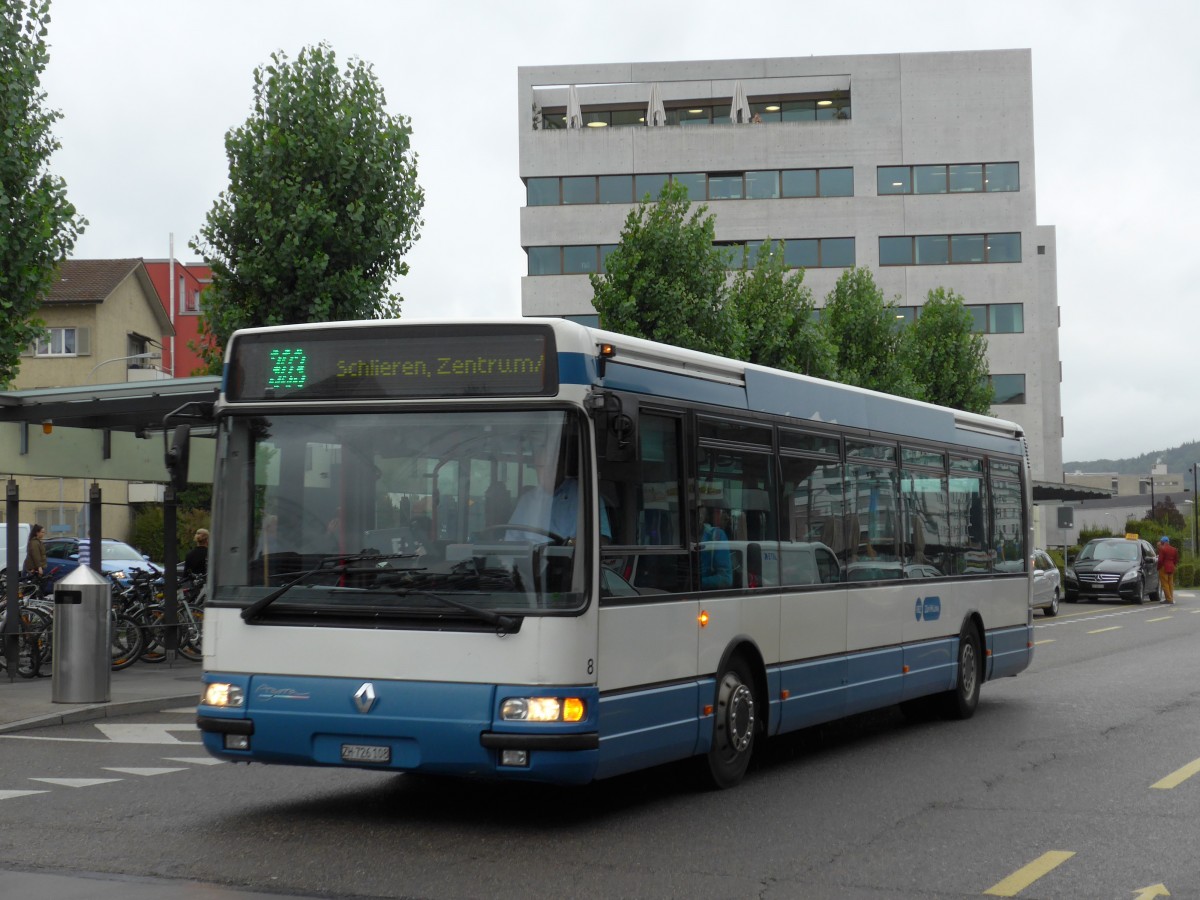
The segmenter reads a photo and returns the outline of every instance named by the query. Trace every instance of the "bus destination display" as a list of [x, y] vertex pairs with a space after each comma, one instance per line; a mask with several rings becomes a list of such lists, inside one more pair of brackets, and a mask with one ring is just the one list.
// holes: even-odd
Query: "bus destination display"
[[461, 328], [452, 334], [410, 325], [407, 329], [356, 329], [324, 334], [310, 331], [239, 336], [234, 345], [227, 394], [232, 401], [335, 399], [398, 399], [428, 397], [461, 397], [550, 394], [557, 388], [557, 373], [550, 329], [486, 330], [464, 334]]

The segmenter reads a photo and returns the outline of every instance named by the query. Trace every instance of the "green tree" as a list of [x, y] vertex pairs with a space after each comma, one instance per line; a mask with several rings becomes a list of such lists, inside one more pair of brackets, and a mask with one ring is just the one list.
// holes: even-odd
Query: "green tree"
[[44, 324], [35, 314], [53, 282], [59, 264], [67, 257], [87, 223], [67, 199], [65, 182], [48, 171], [50, 157], [59, 146], [50, 129], [62, 113], [45, 108], [46, 95], [39, 84], [49, 58], [46, 42], [50, 0], [6, 0], [0, 10], [0, 176], [0, 387], [9, 387], [19, 370], [20, 354], [45, 333]]
[[896, 304], [886, 301], [868, 269], [857, 266], [844, 272], [831, 292], [827, 295], [821, 322], [836, 353], [836, 379], [848, 384], [905, 397], [917, 397], [918, 391], [901, 352], [903, 329], [898, 323]]
[[203, 296], [202, 351], [215, 372], [230, 334], [239, 327], [398, 316], [403, 298], [390, 292], [390, 285], [409, 270], [402, 257], [419, 237], [424, 194], [417, 182], [417, 155], [410, 148], [410, 119], [387, 113], [384, 92], [370, 65], [355, 58], [340, 72], [333, 50], [325, 43], [302, 49], [294, 62], [279, 51], [254, 72], [254, 111], [245, 124], [225, 134], [230, 184], [214, 204], [192, 246], [212, 268], [213, 282]]
[[973, 320], [960, 295], [940, 287], [929, 292], [917, 318], [903, 333], [903, 349], [906, 365], [918, 387], [917, 398], [940, 405], [981, 414], [988, 414], [993, 400], [993, 391], [987, 359], [987, 343], [984, 337], [973, 330]]
[[[142, 553], [150, 556], [153, 561], [163, 562], [165, 552], [165, 521], [162, 504], [138, 504], [135, 508], [129, 543]], [[208, 510], [180, 507], [177, 512], [176, 543], [176, 559], [181, 562], [193, 545], [193, 537], [198, 527], [210, 528], [211, 515]]]
[[834, 374], [834, 351], [814, 314], [814, 303], [810, 289], [803, 283], [804, 269], [789, 270], [784, 255], [785, 244], [767, 239], [758, 252], [753, 267], [743, 266], [735, 275], [729, 292], [740, 323], [744, 341], [742, 357], [745, 361], [822, 378], [831, 378]]
[[605, 259], [606, 274], [592, 274], [593, 302], [602, 327], [617, 332], [679, 346], [738, 358], [742, 345], [741, 327], [727, 291], [727, 253], [714, 246], [715, 221], [705, 204], [692, 211], [685, 186], [672, 182], [665, 184], [656, 202], [645, 199], [627, 215], [618, 245]]

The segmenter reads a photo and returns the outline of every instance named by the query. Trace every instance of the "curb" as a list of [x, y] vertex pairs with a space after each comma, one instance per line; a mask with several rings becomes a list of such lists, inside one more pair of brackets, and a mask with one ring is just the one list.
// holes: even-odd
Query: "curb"
[[107, 702], [82, 705], [76, 708], [29, 718], [24, 720], [0, 725], [0, 734], [40, 727], [81, 722], [141, 712], [158, 712], [163, 706], [190, 702], [195, 706], [198, 702], [197, 694], [193, 691], [181, 695], [114, 702]]

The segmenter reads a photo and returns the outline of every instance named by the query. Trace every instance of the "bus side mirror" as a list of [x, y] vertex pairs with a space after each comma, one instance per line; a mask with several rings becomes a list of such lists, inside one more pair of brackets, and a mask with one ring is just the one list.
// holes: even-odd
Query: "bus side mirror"
[[625, 462], [635, 458], [636, 438], [636, 409], [626, 413], [620, 397], [610, 392], [592, 392], [585, 398], [585, 407], [596, 424], [597, 457], [610, 462]]
[[172, 486], [178, 492], [185, 491], [188, 481], [190, 425], [182, 424], [176, 427], [171, 438], [171, 443], [165, 454], [165, 462]]

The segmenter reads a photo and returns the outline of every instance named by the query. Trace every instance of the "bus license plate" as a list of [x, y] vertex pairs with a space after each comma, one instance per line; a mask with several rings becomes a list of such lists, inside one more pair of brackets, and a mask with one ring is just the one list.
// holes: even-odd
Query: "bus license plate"
[[390, 763], [392, 749], [388, 746], [351, 744], [342, 744], [341, 749], [341, 759], [346, 762]]

